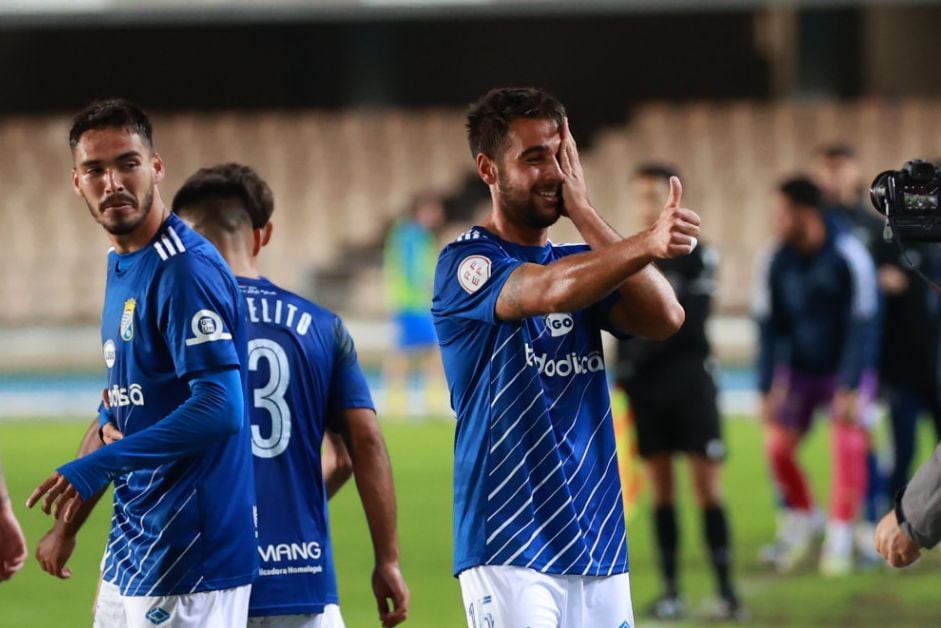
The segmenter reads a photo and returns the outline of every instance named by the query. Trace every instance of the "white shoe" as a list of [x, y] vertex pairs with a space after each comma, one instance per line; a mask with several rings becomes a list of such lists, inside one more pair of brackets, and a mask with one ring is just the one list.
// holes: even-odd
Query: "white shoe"
[[774, 561], [774, 567], [780, 573], [787, 573], [792, 571], [806, 558], [809, 553], [813, 536], [813, 524], [812, 515], [806, 512], [794, 510], [790, 510], [787, 514], [786, 522], [779, 534], [779, 546], [777, 555]]
[[827, 527], [826, 537], [822, 548], [819, 567], [822, 574], [828, 577], [839, 577], [847, 575], [853, 570], [853, 553], [854, 537], [852, 524], [847, 522], [831, 521]]

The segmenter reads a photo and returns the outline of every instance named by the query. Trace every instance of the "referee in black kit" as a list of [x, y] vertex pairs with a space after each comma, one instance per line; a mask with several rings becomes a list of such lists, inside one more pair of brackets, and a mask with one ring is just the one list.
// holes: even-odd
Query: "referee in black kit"
[[[682, 452], [688, 456], [694, 490], [703, 518], [704, 535], [718, 583], [719, 603], [708, 613], [714, 619], [741, 620], [746, 617], [731, 581], [729, 528], [721, 498], [721, 465], [726, 452], [721, 436], [720, 420], [710, 347], [705, 329], [716, 284], [717, 253], [701, 243], [688, 256], [656, 262], [659, 268], [669, 280], [686, 312], [686, 321], [678, 333], [662, 342], [633, 339], [618, 344], [617, 380], [627, 393], [636, 429], [639, 452], [646, 464], [654, 495], [654, 524], [664, 585], [663, 594], [651, 604], [649, 615], [662, 621], [681, 619], [685, 611], [678, 584], [678, 535], [672, 455]], [[646, 164], [636, 170], [632, 178], [633, 211], [639, 211], [645, 222], [652, 223], [658, 214], [672, 176], [678, 176], [675, 170], [661, 164]]]

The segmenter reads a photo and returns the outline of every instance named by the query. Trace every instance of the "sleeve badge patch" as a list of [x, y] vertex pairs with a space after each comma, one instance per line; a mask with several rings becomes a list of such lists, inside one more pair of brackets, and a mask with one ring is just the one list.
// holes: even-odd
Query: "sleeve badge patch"
[[219, 340], [228, 340], [232, 338], [231, 333], [225, 332], [221, 317], [216, 313], [207, 309], [203, 309], [194, 314], [191, 321], [191, 326], [193, 337], [185, 340], [186, 346], [191, 346]]
[[489, 258], [479, 255], [473, 255], [464, 259], [460, 264], [457, 271], [457, 277], [462, 288], [468, 293], [473, 294], [483, 286], [489, 278], [491, 273], [491, 262]]

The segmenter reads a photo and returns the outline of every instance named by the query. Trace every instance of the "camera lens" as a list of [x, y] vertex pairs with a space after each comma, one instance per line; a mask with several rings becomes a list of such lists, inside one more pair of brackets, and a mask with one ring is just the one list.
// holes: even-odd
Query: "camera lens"
[[884, 171], [876, 176], [870, 187], [870, 200], [876, 210], [885, 215], [888, 184], [888, 179], [896, 172], [892, 171]]

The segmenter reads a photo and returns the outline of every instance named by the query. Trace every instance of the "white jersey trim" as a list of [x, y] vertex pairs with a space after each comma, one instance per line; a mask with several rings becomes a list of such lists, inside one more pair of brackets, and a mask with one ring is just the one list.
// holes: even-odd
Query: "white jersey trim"
[[167, 233], [159, 238], [161, 239], [153, 243], [154, 248], [163, 261], [165, 261], [178, 254], [186, 251], [184, 244], [173, 227], [167, 227]]

